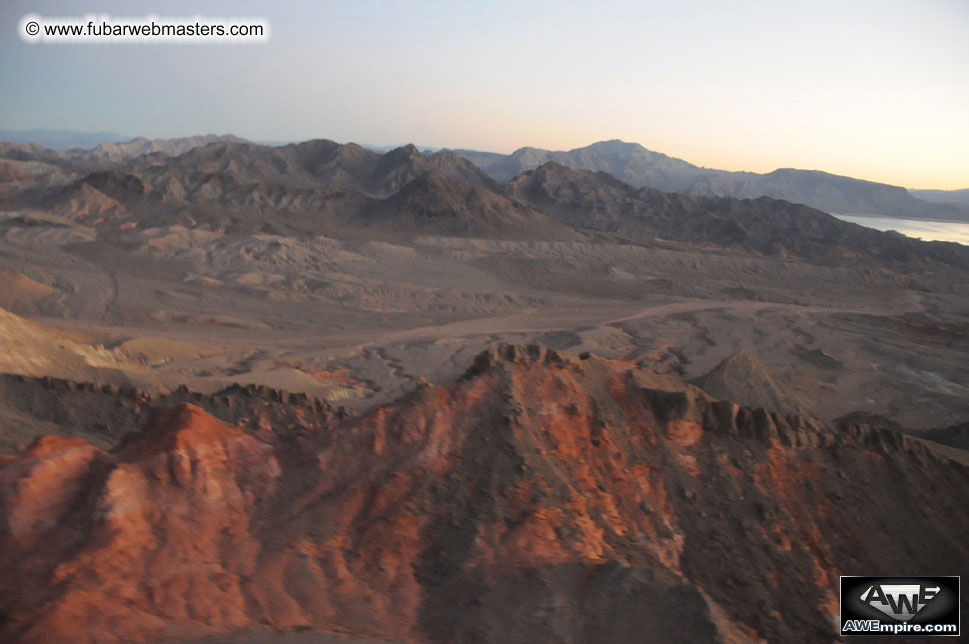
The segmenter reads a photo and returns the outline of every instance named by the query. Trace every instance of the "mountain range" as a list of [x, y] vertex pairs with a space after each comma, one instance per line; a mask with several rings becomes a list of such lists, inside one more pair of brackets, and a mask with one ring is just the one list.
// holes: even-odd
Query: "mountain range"
[[940, 203], [960, 204], [964, 206], [969, 206], [969, 189], [962, 189], [960, 190], [909, 190], [914, 196], [925, 201]]
[[6, 209], [29, 206], [52, 210], [88, 223], [141, 227], [180, 223], [234, 231], [291, 232], [337, 234], [366, 230], [369, 236], [429, 233], [492, 238], [563, 240], [600, 235], [642, 243], [683, 242], [745, 249], [767, 254], [791, 252], [803, 257], [828, 259], [860, 255], [886, 261], [907, 261], [921, 257], [965, 266], [967, 252], [955, 244], [929, 244], [847, 223], [811, 208], [781, 199], [714, 197], [634, 187], [605, 172], [572, 169], [551, 160], [502, 184], [466, 159], [447, 150], [425, 155], [412, 145], [379, 154], [356, 145], [320, 140], [274, 147], [221, 139], [211, 141], [201, 140], [133, 141], [120, 147], [107, 143], [89, 152], [59, 153], [34, 146], [5, 144], [0, 155], [15, 180], [16, 192], [6, 191]]
[[[270, 147], [224, 137], [134, 142], [63, 151], [22, 143], [0, 143], [0, 636], [2, 642], [377, 643], [679, 641], [718, 643], [835, 642], [840, 574], [960, 574], [968, 562], [965, 549], [969, 399], [969, 247], [872, 230], [788, 199], [712, 195], [635, 185], [622, 167], [647, 172], [647, 156], [621, 143], [578, 155], [612, 170], [576, 168], [551, 158], [509, 177], [489, 173], [459, 153], [403, 146], [384, 152], [322, 140]], [[664, 156], [655, 173], [670, 180], [693, 171]]]
[[[508, 155], [457, 148], [454, 153], [469, 160], [500, 184], [551, 161], [572, 169], [607, 172], [627, 184], [701, 196], [725, 196], [743, 198], [770, 197], [807, 205], [829, 213], [949, 221], [969, 221], [969, 190], [908, 190], [897, 186], [836, 175], [818, 170], [778, 169], [770, 173], [736, 172], [706, 168], [650, 150], [637, 143], [610, 140], [567, 151], [553, 151], [525, 146]], [[195, 147], [214, 142], [248, 142], [233, 135], [212, 135], [150, 140], [143, 137], [128, 140], [114, 133], [91, 133], [45, 130], [0, 131], [0, 141], [35, 144], [84, 158], [88, 161], [119, 162], [154, 152], [176, 156]], [[390, 146], [364, 146], [368, 150], [383, 154], [398, 148]]]
[[954, 221], [969, 221], [969, 209], [962, 191], [908, 191], [904, 188], [811, 170], [779, 169], [769, 173], [733, 172], [704, 168], [649, 150], [638, 144], [611, 140], [568, 151], [558, 152], [526, 147], [507, 155], [456, 149], [455, 153], [472, 161], [501, 183], [551, 161], [570, 168], [606, 172], [631, 185], [700, 196], [723, 196], [743, 198], [770, 197], [803, 204], [830, 213]]
[[114, 132], [105, 131], [97, 132], [88, 132], [68, 130], [38, 129], [29, 129], [27, 130], [0, 130], [0, 141], [15, 143], [30, 143], [56, 150], [65, 151], [72, 149], [90, 149], [104, 143], [121, 143], [127, 141], [131, 138]]

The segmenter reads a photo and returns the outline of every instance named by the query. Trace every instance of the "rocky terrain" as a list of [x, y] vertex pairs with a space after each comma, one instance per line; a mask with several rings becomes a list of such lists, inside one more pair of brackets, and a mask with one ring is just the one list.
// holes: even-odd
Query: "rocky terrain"
[[718, 402], [700, 390], [632, 363], [559, 353], [535, 346], [500, 345], [480, 355], [460, 382], [445, 388], [424, 384], [396, 403], [318, 427], [252, 435], [187, 404], [157, 414], [109, 452], [78, 438], [42, 438], [0, 468], [0, 504], [5, 547], [0, 555], [4, 638], [27, 642], [164, 640], [259, 629], [326, 631], [397, 641], [671, 641], [671, 634], [694, 641], [833, 641], [838, 571], [870, 570], [893, 560], [900, 575], [967, 568], [962, 539], [969, 524], [956, 508], [969, 480], [967, 468], [920, 440], [858, 424], [838, 432], [810, 419]]
[[79, 437], [100, 448], [113, 449], [127, 436], [141, 429], [153, 414], [184, 404], [190, 404], [257, 435], [271, 432], [278, 435], [294, 431], [318, 429], [352, 413], [318, 398], [259, 385], [235, 385], [210, 394], [190, 391], [185, 385], [160, 395], [129, 386], [83, 382], [50, 377], [32, 378], [4, 373], [0, 378], [0, 454], [16, 451], [24, 444], [46, 436]]
[[696, 379], [736, 352], [751, 351], [776, 378], [794, 383], [809, 405], [798, 406], [828, 421], [854, 411], [898, 415], [904, 427], [933, 428], [965, 422], [967, 407], [965, 292], [969, 251], [959, 244], [920, 241], [843, 222], [810, 208], [783, 201], [699, 197], [635, 188], [610, 176], [549, 163], [500, 186], [469, 162], [448, 152], [424, 155], [411, 145], [384, 154], [321, 140], [275, 148], [222, 140], [172, 157], [156, 151], [121, 164], [95, 161], [32, 146], [6, 144], [1, 156], [19, 172], [0, 187], [0, 267], [7, 286], [0, 294], [10, 345], [23, 347], [11, 372], [128, 384], [155, 391], [187, 386], [210, 393], [237, 382], [302, 392], [359, 409], [395, 399], [419, 378], [446, 385], [476, 353], [498, 339], [624, 358], [649, 356], [657, 369]]
[[969, 247], [872, 231], [791, 201], [669, 193], [549, 159], [501, 183], [458, 154], [403, 147], [384, 153], [322, 140], [276, 147], [201, 138], [62, 152], [27, 144], [0, 144], [0, 639], [12, 641], [276, 641], [280, 642], [627, 641], [832, 641], [839, 574], [867, 574], [899, 561], [895, 575], [966, 570], [962, 544], [969, 408]]

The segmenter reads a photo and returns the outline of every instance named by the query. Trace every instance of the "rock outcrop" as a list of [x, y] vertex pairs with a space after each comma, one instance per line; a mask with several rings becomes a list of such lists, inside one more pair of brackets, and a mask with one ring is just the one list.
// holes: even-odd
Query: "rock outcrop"
[[12, 642], [177, 640], [269, 626], [282, 631], [306, 629], [409, 641], [445, 642], [606, 641], [834, 641], [840, 574], [957, 574], [969, 568], [964, 541], [969, 518], [956, 504], [969, 493], [969, 470], [919, 439], [858, 424], [836, 431], [815, 421], [713, 400], [699, 389], [628, 363], [505, 344], [484, 353], [461, 381], [445, 389], [424, 383], [402, 400], [360, 416], [335, 419], [319, 431], [294, 431], [273, 439], [241, 431], [188, 404], [160, 413], [110, 452], [77, 439], [43, 438], [0, 468], [0, 638]]

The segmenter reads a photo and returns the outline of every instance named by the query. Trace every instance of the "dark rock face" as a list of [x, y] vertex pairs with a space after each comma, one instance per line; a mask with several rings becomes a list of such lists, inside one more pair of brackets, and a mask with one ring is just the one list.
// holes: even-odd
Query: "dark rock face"
[[[189, 404], [155, 414], [120, 446], [106, 452], [79, 439], [45, 437], [0, 467], [0, 634], [6, 641], [132, 641], [226, 633], [266, 624], [283, 631], [310, 629], [416, 642], [635, 641], [833, 641], [839, 575], [886, 570], [902, 576], [969, 569], [964, 541], [969, 519], [955, 504], [969, 493], [969, 469], [920, 439], [855, 423], [836, 431], [814, 420], [716, 401], [697, 388], [630, 363], [575, 356], [535, 346], [500, 345], [481, 355], [461, 381], [444, 389], [424, 383], [403, 400], [363, 415], [328, 421], [319, 429], [246, 433]], [[299, 400], [251, 387], [217, 394], [236, 403], [257, 399], [292, 407], [297, 418], [312, 409]]]
[[154, 412], [187, 403], [195, 405], [223, 421], [234, 424], [254, 433], [271, 427], [279, 434], [318, 429], [347, 414], [346, 410], [319, 399], [275, 389], [262, 385], [233, 385], [212, 394], [194, 392], [183, 386], [168, 394], [154, 395], [139, 389], [79, 382], [49, 377], [36, 378], [0, 373], [0, 403], [4, 408], [32, 421], [32, 426], [23, 426], [0, 443], [0, 453], [13, 451], [19, 444], [24, 444], [40, 432], [56, 428], [63, 437], [80, 437], [103, 449], [113, 449], [127, 435], [142, 429]]

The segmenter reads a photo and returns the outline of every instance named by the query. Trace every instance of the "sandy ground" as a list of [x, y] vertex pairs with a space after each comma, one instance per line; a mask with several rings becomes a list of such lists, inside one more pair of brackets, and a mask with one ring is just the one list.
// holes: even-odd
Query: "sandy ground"
[[[952, 424], [969, 419], [969, 301], [965, 276], [929, 269], [891, 269], [849, 260], [829, 265], [671, 244], [653, 248], [602, 242], [525, 242], [423, 237], [395, 243], [265, 235], [225, 235], [174, 226], [120, 233], [111, 241], [95, 240], [92, 230], [76, 223], [11, 229], [0, 232], [0, 269], [6, 277], [0, 307], [38, 323], [52, 334], [3, 364], [4, 371], [87, 379], [111, 376], [148, 388], [168, 389], [182, 383], [207, 392], [233, 383], [258, 383], [319, 396], [358, 409], [388, 402], [412, 388], [420, 377], [441, 385], [461, 375], [477, 352], [497, 341], [544, 344], [557, 349], [642, 360], [657, 370], [690, 378], [701, 376], [731, 354], [745, 349], [758, 357], [783, 387], [826, 421], [855, 410], [882, 414], [914, 429]], [[23, 346], [23, 327], [7, 321], [4, 342], [7, 347]], [[22, 356], [40, 352], [33, 367]]]

